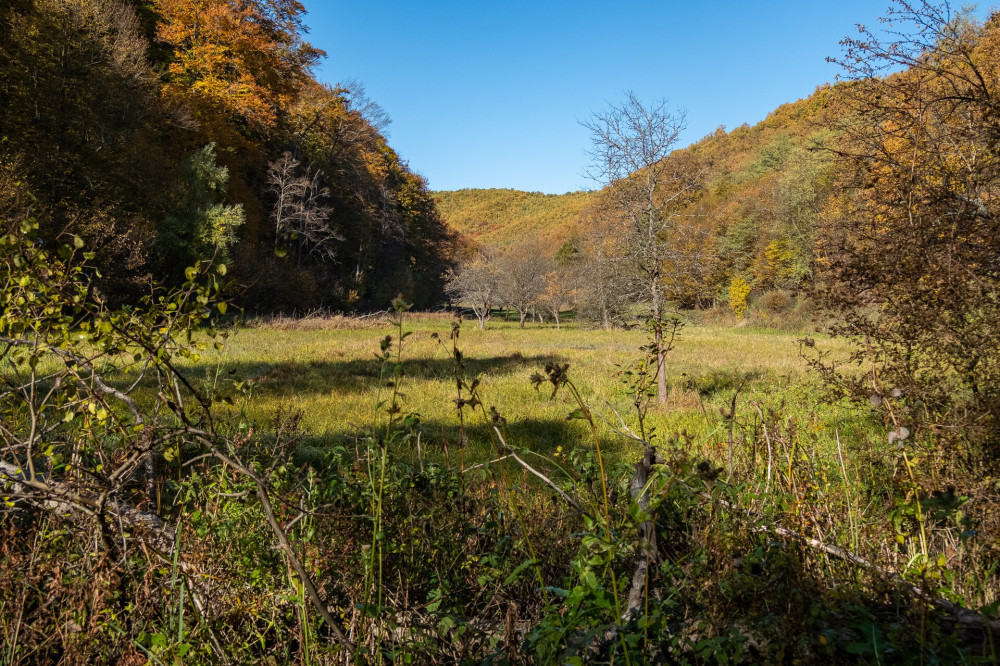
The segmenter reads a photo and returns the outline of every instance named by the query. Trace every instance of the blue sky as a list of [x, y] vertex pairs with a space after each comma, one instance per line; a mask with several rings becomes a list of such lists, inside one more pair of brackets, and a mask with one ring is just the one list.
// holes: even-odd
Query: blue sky
[[311, 42], [329, 53], [317, 75], [328, 84], [353, 78], [365, 84], [368, 95], [390, 114], [389, 142], [436, 191], [472, 187], [505, 187], [556, 194], [596, 186], [583, 176], [589, 139], [579, 122], [632, 89], [645, 101], [666, 97], [673, 107], [687, 110], [685, 146], [723, 125], [729, 128], [760, 121], [776, 106], [810, 95], [817, 85], [833, 81], [839, 70], [824, 58], [840, 54], [839, 39], [856, 33], [856, 22], [875, 27], [889, 0], [802, 0], [795, 2], [558, 1], [354, 1], [305, 0]]

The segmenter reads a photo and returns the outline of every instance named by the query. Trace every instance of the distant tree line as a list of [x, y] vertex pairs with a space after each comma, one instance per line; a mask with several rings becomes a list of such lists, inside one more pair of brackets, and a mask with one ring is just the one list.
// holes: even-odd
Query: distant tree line
[[439, 217], [425, 182], [401, 160], [382, 134], [389, 119], [356, 82], [332, 86], [318, 83], [312, 71], [324, 54], [306, 41], [303, 4], [295, 1], [243, 0], [10, 0], [0, 14], [0, 208], [6, 222], [31, 216], [39, 220], [42, 239], [70, 231], [98, 249], [99, 289], [113, 301], [130, 301], [149, 290], [150, 281], [179, 284], [185, 268], [201, 258], [228, 264], [230, 275], [246, 288], [241, 301], [248, 307], [273, 310], [382, 307], [399, 292], [423, 308], [440, 301], [455, 241]]
[[[597, 189], [588, 193], [545, 195], [497, 190], [463, 191], [439, 194], [448, 221], [482, 244], [467, 256], [480, 263], [479, 254], [496, 255], [495, 249], [531, 244], [549, 260], [571, 265], [576, 313], [606, 328], [626, 320], [647, 305], [653, 310], [727, 308], [738, 317], [790, 315], [792, 320], [807, 320], [816, 302], [809, 292], [823, 281], [817, 255], [817, 230], [832, 213], [831, 203], [842, 188], [837, 176], [844, 168], [835, 151], [844, 135], [843, 122], [850, 112], [847, 82], [819, 88], [811, 98], [780, 107], [758, 126], [719, 130], [688, 147], [679, 149], [673, 129], [684, 124], [683, 114], [661, 104], [645, 105], [633, 96], [588, 120], [592, 134], [610, 146], [626, 146], [625, 142], [608, 141], [616, 131], [650, 134], [652, 126], [639, 127], [642, 114], [659, 115], [659, 148], [625, 161], [620, 155], [596, 155], [591, 167]], [[502, 225], [493, 209], [505, 211], [508, 221]], [[628, 111], [633, 115], [631, 127], [623, 116]]]

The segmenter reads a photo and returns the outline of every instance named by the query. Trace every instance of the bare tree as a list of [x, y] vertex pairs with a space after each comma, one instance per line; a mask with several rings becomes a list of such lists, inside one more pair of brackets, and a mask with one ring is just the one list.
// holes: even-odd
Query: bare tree
[[630, 91], [624, 102], [597, 113], [581, 124], [591, 132], [591, 165], [587, 175], [604, 186], [622, 225], [626, 241], [625, 251], [642, 277], [649, 300], [658, 360], [657, 382], [660, 402], [667, 400], [662, 327], [665, 305], [663, 270], [672, 229], [676, 224], [678, 216], [700, 190], [703, 170], [687, 159], [670, 158], [686, 125], [685, 113], [671, 110], [664, 99], [647, 107]]
[[476, 257], [460, 266], [449, 278], [445, 289], [454, 304], [469, 306], [476, 315], [480, 329], [484, 329], [493, 308], [500, 300], [499, 275], [494, 257], [490, 251], [480, 252]]
[[542, 277], [542, 285], [543, 289], [537, 301], [540, 307], [552, 314], [558, 330], [560, 326], [560, 315], [562, 308], [573, 303], [579, 292], [578, 288], [574, 285], [574, 276], [571, 266], [555, 266]]
[[579, 238], [579, 256], [574, 259], [570, 267], [579, 290], [577, 300], [581, 314], [600, 323], [605, 330], [610, 330], [615, 321], [621, 319], [630, 299], [638, 293], [632, 269], [621, 250], [625, 243], [619, 230], [608, 223], [608, 215], [602, 211], [603, 202], [599, 201], [597, 206], [586, 211], [581, 218], [581, 234]]
[[276, 199], [272, 214], [275, 225], [276, 243], [291, 243], [295, 249], [297, 261], [301, 265], [302, 261], [314, 256], [321, 260], [330, 260], [337, 254], [333, 243], [343, 239], [330, 222], [331, 208], [323, 203], [329, 195], [329, 190], [320, 184], [320, 172], [300, 174], [299, 169], [300, 163], [288, 152], [284, 152], [281, 157], [270, 164], [268, 171], [268, 184]]
[[520, 327], [524, 328], [526, 318], [537, 303], [545, 288], [544, 277], [551, 268], [551, 261], [546, 258], [538, 246], [532, 243], [524, 243], [510, 248], [498, 257], [497, 263], [498, 283], [501, 301], [506, 305], [513, 307], [518, 312]]
[[337, 84], [335, 91], [345, 99], [347, 108], [352, 111], [357, 113], [382, 135], [388, 138], [388, 129], [391, 123], [391, 119], [387, 111], [368, 96], [365, 85], [357, 79], [350, 78]]

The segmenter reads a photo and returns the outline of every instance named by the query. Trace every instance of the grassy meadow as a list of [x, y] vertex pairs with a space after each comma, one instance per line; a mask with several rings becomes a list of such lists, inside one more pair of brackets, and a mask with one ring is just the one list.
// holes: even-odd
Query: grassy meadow
[[[604, 331], [572, 321], [562, 327], [492, 318], [484, 331], [464, 320], [455, 341], [450, 314], [404, 314], [403, 345], [397, 358], [400, 325], [387, 316], [252, 320], [234, 328], [219, 348], [173, 357], [193, 387], [213, 396], [211, 425], [228, 454], [216, 463], [194, 439], [157, 451], [154, 506], [182, 526], [175, 538], [220, 608], [248, 609], [212, 625], [183, 612], [184, 598], [135, 630], [158, 656], [198, 644], [206, 663], [217, 663], [199, 632], [215, 631], [239, 663], [255, 663], [263, 653], [302, 663], [345, 663], [343, 642], [329, 639], [326, 627], [339, 625], [368, 663], [629, 663], [805, 663], [946, 663], [996, 661], [989, 621], [999, 600], [996, 484], [922, 431], [894, 445], [882, 410], [833, 402], [800, 353], [801, 333], [705, 320], [686, 322], [667, 357], [668, 399], [663, 406], [650, 399], [644, 424], [659, 457], [643, 468], [645, 445], [625, 435], [639, 426], [624, 370], [643, 358], [647, 335], [640, 327]], [[287, 544], [337, 615], [320, 620], [271, 539], [287, 533]], [[157, 393], [151, 376], [136, 380], [137, 362], [125, 355], [120, 372], [106, 359], [116, 387], [133, 386], [144, 409]], [[483, 409], [463, 408], [467, 445], [461, 446], [453, 343], [462, 351], [465, 401], [474, 383]], [[532, 375], [567, 364], [572, 385], [532, 384]], [[845, 343], [814, 334], [810, 351], [846, 356]], [[574, 388], [595, 417], [593, 431], [573, 398]], [[99, 412], [73, 421], [83, 426], [108, 420]], [[59, 367], [50, 356], [37, 367], [46, 375]], [[497, 423], [508, 447], [499, 447], [491, 431]], [[401, 413], [388, 414], [395, 389]], [[161, 411], [168, 434], [178, 424]], [[171, 567], [161, 566], [157, 575], [171, 581]], [[892, 408], [909, 399], [889, 393]], [[0, 621], [5, 636], [17, 629]], [[402, 377], [391, 370], [401, 358]]]
[[[911, 576], [948, 576], [947, 593], [975, 607], [1000, 600], [992, 568], [993, 545], [986, 540], [967, 540], [972, 524], [993, 525], [995, 511], [976, 481], [948, 507], [925, 514], [913, 501], [941, 485], [941, 478], [968, 478], [958, 462], [926, 436], [907, 443], [906, 452], [887, 440], [891, 426], [881, 412], [830, 398], [800, 353], [801, 332], [730, 324], [687, 321], [667, 358], [668, 399], [664, 407], [650, 399], [646, 425], [660, 451], [717, 465], [738, 504], [828, 543], [846, 547]], [[464, 355], [466, 380], [478, 379], [485, 408], [495, 407], [506, 420], [505, 442], [559, 482], [566, 481], [567, 453], [593, 451], [593, 442], [586, 421], [566, 419], [576, 406], [567, 390], [551, 398], [551, 383], [535, 389], [529, 378], [550, 362], [569, 364], [569, 376], [593, 413], [612, 483], [624, 487], [643, 446], [622, 435], [622, 423], [635, 430], [636, 418], [620, 370], [642, 359], [649, 335], [642, 328], [603, 330], [572, 322], [562, 325], [530, 323], [524, 329], [495, 315], [481, 331], [475, 321], [462, 321], [457, 345]], [[253, 322], [237, 330], [222, 352], [204, 355], [191, 371], [224, 389], [227, 382], [242, 382], [249, 393], [221, 411], [234, 425], [251, 423], [258, 434], [270, 436], [278, 413], [300, 415], [304, 435], [298, 446], [298, 463], [308, 463], [332, 447], [347, 449], [347, 455], [365, 457], [364, 436], [383, 427], [390, 390], [377, 357], [384, 336], [399, 337], [396, 325], [387, 318], [362, 320], [337, 317]], [[423, 458], [457, 471], [498, 457], [488, 421], [480, 412], [466, 410], [468, 446], [461, 452], [450, 335], [454, 318], [445, 314], [405, 314], [400, 408], [421, 418]], [[810, 333], [817, 350], [846, 358], [845, 342]], [[527, 491], [538, 484], [514, 464], [506, 462]], [[417, 467], [413, 442], [394, 453]], [[730, 436], [734, 447], [732, 477], [726, 471]], [[921, 564], [939, 553], [949, 554], [932, 568]], [[736, 394], [735, 420], [727, 418]]]
[[[349, 445], [385, 415], [375, 407], [388, 397], [376, 353], [385, 335], [397, 336], [395, 326], [387, 320], [314, 319], [303, 322], [255, 322], [235, 333], [222, 352], [203, 355], [193, 370], [194, 376], [218, 382], [223, 393], [229, 382], [241, 382], [249, 394], [221, 413], [249, 420], [259, 431], [267, 431], [278, 409], [300, 412], [310, 447], [334, 443]], [[568, 363], [570, 376], [591, 408], [600, 416], [601, 437], [615, 454], [629, 459], [630, 441], [616, 435], [619, 414], [631, 425], [630, 402], [621, 382], [620, 370], [641, 359], [647, 333], [641, 329], [605, 331], [576, 325], [530, 324], [524, 329], [495, 316], [482, 331], [471, 321], [463, 322], [458, 345], [465, 358], [467, 377], [480, 379], [482, 400], [507, 419], [510, 444], [541, 453], [573, 446], [587, 434], [582, 423], [566, 421], [572, 408], [568, 396], [535, 389], [528, 379], [548, 362]], [[856, 426], [849, 412], [822, 405], [817, 387], [798, 352], [798, 334], [778, 330], [686, 324], [668, 358], [669, 399], [664, 407], [653, 406], [647, 419], [662, 439], [682, 429], [693, 435], [709, 456], [728, 440], [728, 422], [719, 411], [728, 408], [734, 392], [745, 381], [737, 403], [737, 419], [757, 413], [753, 403], [805, 419], [815, 435], [833, 440], [833, 429]], [[455, 411], [454, 365], [449, 337], [452, 319], [446, 315], [407, 315], [402, 328], [411, 334], [404, 340], [402, 358], [404, 369], [402, 409], [420, 415], [429, 457], [456, 456], [458, 420]], [[495, 453], [484, 424], [472, 421], [466, 463], [480, 463]]]

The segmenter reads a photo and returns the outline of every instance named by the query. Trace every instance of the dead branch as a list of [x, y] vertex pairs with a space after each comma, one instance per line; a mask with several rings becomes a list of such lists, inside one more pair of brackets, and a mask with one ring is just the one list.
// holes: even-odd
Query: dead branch
[[356, 645], [347, 638], [346, 634], [326, 608], [326, 604], [321, 600], [314, 583], [294, 551], [285, 533], [275, 516], [267, 488], [263, 480], [255, 472], [238, 461], [223, 454], [213, 446], [212, 451], [217, 458], [237, 471], [253, 480], [257, 489], [257, 494], [271, 530], [277, 540], [289, 563], [305, 589], [314, 607], [334, 634], [338, 642], [345, 647], [352, 656], [356, 653]]
[[[996, 634], [1000, 634], [1000, 620], [992, 620], [973, 610], [965, 608], [946, 599], [931, 594], [903, 578], [899, 573], [880, 566], [861, 556], [846, 549], [817, 540], [780, 525], [773, 526], [757, 526], [756, 531], [794, 540], [841, 560], [848, 561], [894, 582], [904, 590], [925, 601], [949, 613], [957, 623], [966, 626], [987, 629]], [[701, 493], [702, 497], [746, 516], [760, 518], [756, 513], [738, 507], [723, 499], [714, 497], [708, 493]]]
[[574, 508], [578, 513], [589, 518], [589, 514], [582, 508], [578, 502], [571, 497], [550, 479], [527, 463], [508, 447], [499, 429], [494, 425], [494, 429], [504, 449], [510, 451], [509, 456], [513, 458], [528, 471], [540, 479], [554, 490]]

